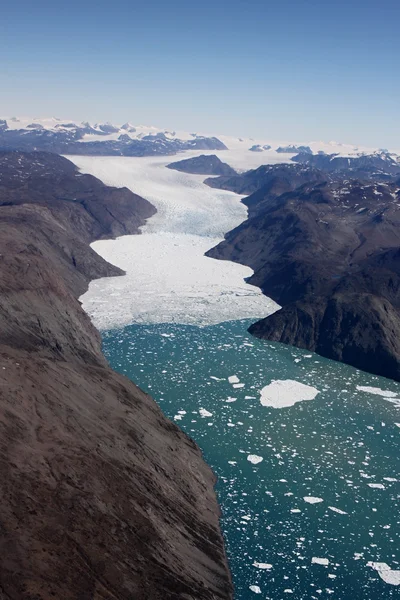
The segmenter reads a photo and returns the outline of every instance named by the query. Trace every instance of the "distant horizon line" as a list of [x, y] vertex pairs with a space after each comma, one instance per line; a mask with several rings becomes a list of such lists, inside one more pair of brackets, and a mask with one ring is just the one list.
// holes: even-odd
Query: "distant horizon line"
[[239, 140], [270, 142], [282, 145], [283, 144], [289, 145], [292, 144], [300, 145], [309, 144], [320, 144], [347, 147], [352, 147], [354, 152], [369, 150], [387, 152], [394, 154], [400, 154], [400, 143], [398, 150], [390, 150], [389, 148], [376, 145], [367, 145], [350, 142], [341, 142], [334, 140], [312, 139], [304, 139], [300, 141], [294, 138], [288, 139], [270, 138], [260, 135], [260, 137], [255, 137], [247, 135], [243, 136], [232, 134], [209, 132], [192, 132], [187, 129], [161, 127], [156, 125], [138, 124], [131, 120], [125, 120], [121, 119], [122, 125], [118, 121], [104, 120], [97, 120], [64, 118], [53, 116], [40, 116], [15, 115], [11, 116], [0, 116], [0, 120], [11, 121], [14, 123], [24, 121], [36, 122], [53, 120], [62, 123], [73, 123], [77, 125], [84, 124], [88, 124], [94, 127], [101, 125], [110, 125], [122, 129], [123, 125], [130, 125], [135, 128], [151, 129], [166, 133], [171, 133], [171, 130], [177, 133], [181, 132], [191, 135], [198, 135], [229, 138]]

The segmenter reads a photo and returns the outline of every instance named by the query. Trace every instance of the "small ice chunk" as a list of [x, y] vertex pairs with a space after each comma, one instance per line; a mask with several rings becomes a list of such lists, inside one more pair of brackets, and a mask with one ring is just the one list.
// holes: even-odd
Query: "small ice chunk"
[[372, 488], [377, 489], [385, 489], [385, 486], [383, 484], [377, 483], [368, 483], [367, 485]]
[[303, 498], [305, 502], [312, 504], [314, 504], [318, 503], [323, 502], [323, 499], [318, 497], [306, 496]]
[[317, 564], [325, 566], [328, 566], [329, 564], [329, 560], [325, 558], [313, 557], [312, 558], [311, 563], [313, 564]]
[[212, 415], [212, 413], [203, 408], [200, 408], [199, 411], [200, 416], [203, 417], [211, 417]]
[[236, 375], [232, 375], [234, 376], [229, 376], [228, 378], [228, 382], [232, 384], [239, 383], [240, 380], [239, 379]]
[[250, 585], [252, 586], [249, 586], [249, 589], [253, 592], [257, 594], [261, 594], [261, 590], [259, 586], [254, 585]]
[[235, 383], [234, 385], [233, 383], [233, 388], [242, 388], [246, 385], [243, 383]]
[[247, 456], [247, 460], [253, 464], [257, 464], [263, 461], [263, 457], [257, 455], [253, 455], [251, 454]]
[[348, 513], [342, 510], [335, 507], [329, 506], [328, 508], [332, 511], [342, 515], [347, 515]]
[[260, 569], [269, 570], [273, 568], [273, 565], [271, 564], [265, 563], [255, 562], [254, 561], [253, 566]]

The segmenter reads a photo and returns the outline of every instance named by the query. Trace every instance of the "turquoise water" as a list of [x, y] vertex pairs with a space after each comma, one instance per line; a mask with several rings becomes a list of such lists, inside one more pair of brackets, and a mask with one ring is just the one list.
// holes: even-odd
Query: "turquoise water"
[[[379, 573], [368, 565], [369, 561], [385, 563], [393, 570], [400, 569], [399, 515], [400, 499], [400, 460], [399, 456], [400, 410], [396, 400], [357, 390], [356, 386], [374, 386], [400, 395], [400, 385], [291, 347], [257, 340], [247, 333], [248, 321], [235, 321], [204, 328], [178, 325], [135, 325], [103, 333], [104, 351], [112, 367], [132, 379], [155, 398], [167, 416], [177, 422], [202, 448], [205, 458], [218, 476], [217, 491], [223, 514], [221, 523], [225, 538], [237, 599], [305, 600], [327, 598], [338, 600], [373, 600], [399, 597], [400, 587], [386, 583]], [[319, 392], [315, 399], [279, 409], [261, 406], [259, 391], [273, 380], [295, 380], [316, 388]], [[234, 374], [244, 386], [235, 388], [227, 379]], [[254, 454], [263, 459], [255, 465], [247, 459]], [[311, 504], [305, 497], [320, 499]]]

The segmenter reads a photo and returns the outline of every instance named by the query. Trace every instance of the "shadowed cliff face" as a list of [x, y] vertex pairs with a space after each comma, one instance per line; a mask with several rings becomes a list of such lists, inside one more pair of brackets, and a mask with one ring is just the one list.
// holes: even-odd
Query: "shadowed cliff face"
[[[291, 166], [265, 170], [261, 188], [244, 200], [249, 208], [249, 219], [227, 235], [224, 241], [207, 254], [212, 257], [233, 260], [252, 267], [255, 273], [248, 282], [260, 287], [265, 294], [283, 306], [281, 310], [253, 325], [249, 331], [259, 337], [307, 348], [327, 357], [342, 361], [372, 373], [400, 380], [400, 273], [399, 260], [400, 232], [399, 183], [394, 180], [379, 183], [345, 179], [320, 172], [320, 178], [316, 177], [315, 168], [309, 172], [310, 181], [296, 186], [300, 173]], [[250, 184], [254, 177], [247, 174], [246, 185]], [[261, 171], [251, 172], [259, 179]], [[280, 196], [275, 191], [287, 188]], [[308, 173], [302, 170], [301, 177], [306, 178]], [[324, 183], [317, 180], [325, 177]]]
[[81, 176], [70, 162], [57, 156], [41, 154], [3, 153], [0, 158], [0, 395], [1, 493], [0, 518], [3, 550], [0, 571], [0, 597], [25, 600], [128, 599], [143, 600], [232, 598], [232, 589], [218, 522], [219, 513], [213, 489], [214, 477], [196, 445], [179, 428], [165, 418], [153, 400], [130, 381], [110, 370], [101, 352], [100, 338], [77, 299], [92, 278], [121, 273], [93, 252], [87, 243], [97, 237], [133, 233], [155, 211], [151, 205], [127, 190], [108, 188], [91, 176]]

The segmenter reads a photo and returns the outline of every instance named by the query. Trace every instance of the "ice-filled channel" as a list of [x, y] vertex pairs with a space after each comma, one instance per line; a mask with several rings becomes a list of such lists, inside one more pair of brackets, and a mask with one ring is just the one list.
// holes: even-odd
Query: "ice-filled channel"
[[398, 447], [400, 432], [400, 385], [294, 348], [253, 339], [246, 331], [253, 319], [270, 313], [278, 307], [243, 280], [252, 270], [226, 261], [216, 261], [202, 256], [230, 230], [246, 218], [246, 210], [238, 196], [206, 187], [201, 176], [188, 175], [165, 169], [166, 158], [71, 157], [80, 168], [115, 186], [126, 186], [151, 201], [159, 213], [148, 221], [141, 236], [125, 236], [116, 240], [96, 242], [93, 246], [104, 258], [126, 270], [127, 276], [94, 281], [83, 298], [84, 306], [103, 335], [104, 352], [112, 367], [135, 381], [155, 398], [167, 416], [194, 438], [218, 477], [217, 492], [222, 511], [221, 520], [236, 593], [235, 600], [316, 600], [327, 598], [342, 600], [382, 600], [397, 598], [400, 590], [400, 467]]

